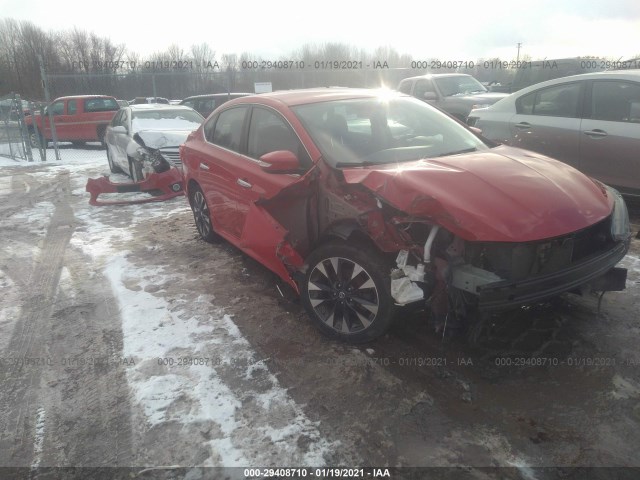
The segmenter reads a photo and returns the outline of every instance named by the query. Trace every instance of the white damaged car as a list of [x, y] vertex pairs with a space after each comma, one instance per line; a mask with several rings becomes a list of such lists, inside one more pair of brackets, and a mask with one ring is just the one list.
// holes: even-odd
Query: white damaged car
[[105, 140], [109, 166], [112, 172], [128, 174], [136, 182], [143, 180], [153, 172], [160, 173], [172, 167], [182, 168], [178, 149], [190, 133], [198, 128], [205, 119], [194, 110], [185, 106], [153, 104], [140, 104], [121, 108], [106, 129]]

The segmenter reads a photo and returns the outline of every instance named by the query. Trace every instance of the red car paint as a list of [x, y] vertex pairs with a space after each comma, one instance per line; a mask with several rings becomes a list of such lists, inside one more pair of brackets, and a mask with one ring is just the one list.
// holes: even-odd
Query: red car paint
[[[89, 203], [94, 206], [135, 204], [162, 201], [184, 194], [182, 174], [175, 168], [171, 168], [163, 173], [152, 173], [141, 182], [133, 183], [114, 183], [109, 181], [108, 177], [101, 177], [97, 179], [89, 178], [86, 185], [86, 191], [90, 193], [90, 198]], [[99, 195], [107, 193], [127, 193], [138, 192], [142, 193], [157, 192], [159, 189], [163, 194], [132, 200], [98, 200]]]
[[571, 167], [543, 156], [515, 148], [500, 146], [487, 153], [468, 154], [401, 164], [397, 166], [371, 167], [344, 170], [345, 181], [350, 184], [362, 184], [400, 210], [412, 215], [436, 219], [447, 229], [466, 240], [474, 241], [525, 242], [556, 237], [588, 227], [606, 218], [611, 212], [613, 201], [592, 181]]
[[[349, 242], [355, 233], [368, 238], [385, 258], [395, 258], [398, 252], [406, 250], [420, 260], [424, 255], [425, 239], [412, 238], [411, 227], [421, 224], [430, 231], [438, 232], [437, 226], [451, 237], [448, 252], [461, 260], [467, 246], [481, 249], [484, 242], [501, 245], [525, 245], [529, 248], [538, 241], [550, 248], [551, 240], [602, 224], [612, 213], [614, 200], [604, 187], [563, 163], [516, 148], [483, 146], [472, 153], [434, 156], [427, 159], [363, 166], [330, 163], [292, 108], [340, 100], [377, 99], [378, 93], [366, 90], [320, 89], [318, 90], [278, 92], [232, 100], [215, 111], [200, 128], [190, 135], [180, 150], [188, 199], [201, 190], [205, 198], [213, 231], [267, 267], [298, 291], [300, 278], [309, 272], [308, 259], [333, 237]], [[275, 154], [283, 165], [295, 166], [277, 150], [252, 159], [247, 153], [253, 113], [261, 109], [274, 112], [292, 129], [303, 148], [296, 154], [299, 160], [307, 154], [310, 168], [274, 173], [268, 161]], [[241, 105], [251, 108], [233, 132], [242, 132], [238, 152], [210, 142], [219, 116]], [[450, 292], [448, 253], [433, 259], [434, 284], [431, 308], [440, 317], [447, 314]], [[602, 271], [612, 268], [628, 248], [628, 239], [618, 243], [614, 253], [607, 257], [600, 251], [592, 269], [583, 268], [590, 280]], [[558, 283], [579, 284], [571, 275], [573, 266], [558, 273]], [[518, 282], [520, 288], [537, 288], [535, 282]], [[574, 239], [560, 241], [565, 249]], [[552, 294], [563, 293], [556, 287]]]
[[[55, 110], [54, 118], [56, 134], [59, 141], [101, 141], [107, 126], [119, 108], [120, 108], [115, 98], [110, 96], [90, 95], [61, 97], [53, 101], [47, 108]], [[24, 119], [30, 131], [35, 127], [42, 136], [48, 140], [53, 138], [49, 117], [45, 113], [43, 126], [43, 116], [37, 113]]]

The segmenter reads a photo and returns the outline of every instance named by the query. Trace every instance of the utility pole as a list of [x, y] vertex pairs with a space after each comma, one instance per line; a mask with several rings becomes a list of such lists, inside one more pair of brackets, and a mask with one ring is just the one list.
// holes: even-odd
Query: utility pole
[[517, 44], [517, 63], [516, 63], [517, 65], [519, 61], [520, 49], [522, 44], [523, 43], [519, 42]]

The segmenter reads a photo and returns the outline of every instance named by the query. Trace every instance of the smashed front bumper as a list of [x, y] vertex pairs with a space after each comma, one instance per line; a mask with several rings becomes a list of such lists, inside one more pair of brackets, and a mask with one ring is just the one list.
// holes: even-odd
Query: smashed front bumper
[[629, 246], [629, 241], [619, 243], [613, 248], [603, 253], [593, 255], [560, 271], [527, 279], [515, 281], [506, 280], [483, 285], [476, 288], [479, 299], [478, 307], [482, 310], [487, 311], [513, 307], [544, 300], [563, 293], [575, 290], [585, 285], [591, 284], [593, 290], [600, 291], [617, 291], [624, 290], [625, 286], [627, 269], [614, 267], [627, 253]]
[[[86, 186], [86, 191], [90, 193], [90, 198], [89, 203], [94, 206], [107, 205], [116, 205], [135, 204], [162, 201], [184, 194], [184, 184], [182, 173], [175, 168], [171, 168], [161, 173], [152, 173], [141, 182], [133, 183], [113, 183], [107, 177], [103, 177], [96, 179], [88, 179]], [[131, 199], [125, 200], [99, 200], [98, 196], [105, 193], [133, 193], [131, 192], [151, 193], [157, 195], [146, 198]]]

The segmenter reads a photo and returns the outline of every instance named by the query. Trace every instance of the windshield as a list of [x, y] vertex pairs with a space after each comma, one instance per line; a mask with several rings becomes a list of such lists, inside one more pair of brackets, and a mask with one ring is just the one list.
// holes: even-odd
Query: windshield
[[370, 165], [410, 161], [489, 149], [481, 140], [450, 117], [423, 102], [407, 97], [384, 99], [375, 97], [362, 99], [334, 101], [296, 106], [291, 108], [303, 124], [327, 161], [333, 166]]
[[465, 75], [456, 76], [435, 78], [434, 79], [441, 93], [446, 97], [450, 96], [463, 95], [474, 93], [482, 93], [487, 92], [487, 89], [478, 81], [473, 77]]
[[192, 131], [197, 129], [205, 119], [195, 111], [185, 110], [181, 109], [177, 110], [169, 110], [163, 109], [159, 110], [132, 112], [132, 130], [135, 132], [142, 130], [187, 130]]

